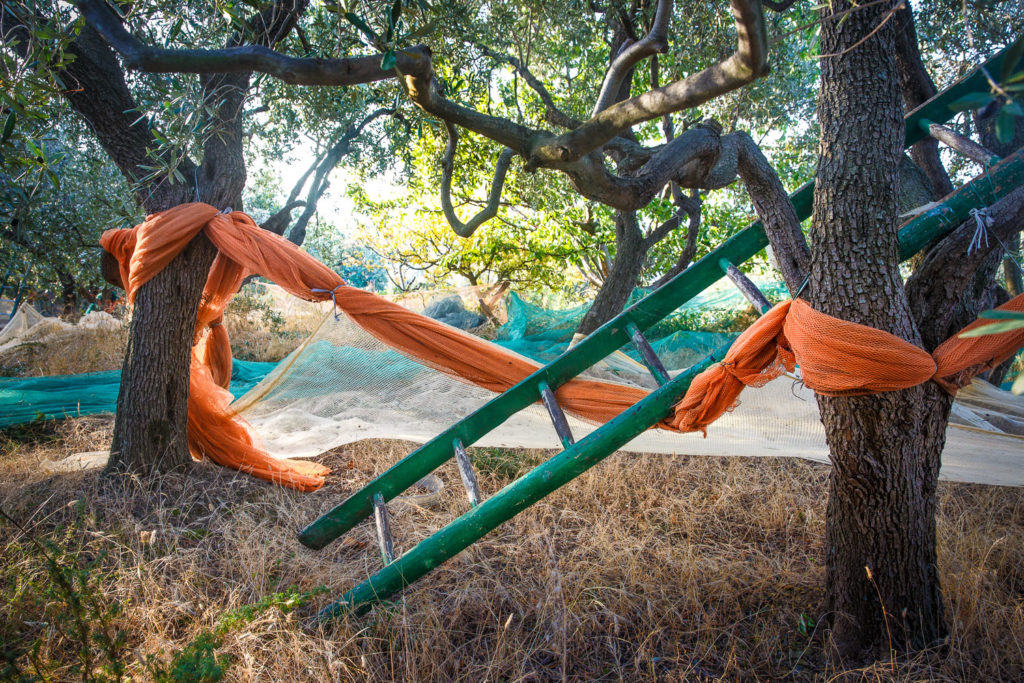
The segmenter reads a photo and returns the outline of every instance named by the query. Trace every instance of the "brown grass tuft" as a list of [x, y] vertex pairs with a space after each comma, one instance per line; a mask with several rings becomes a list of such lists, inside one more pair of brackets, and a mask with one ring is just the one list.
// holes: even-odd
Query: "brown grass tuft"
[[[1024, 671], [1024, 494], [1020, 489], [942, 484], [938, 525], [941, 571], [952, 632], [947, 649], [861, 670], [846, 670], [827, 660], [812, 624], [821, 620], [823, 515], [828, 468], [797, 460], [653, 456], [619, 453], [516, 518], [409, 589], [402, 598], [361, 617], [315, 626], [306, 618], [330, 599], [325, 594], [295, 614], [270, 609], [226, 635], [219, 652], [233, 657], [227, 680], [511, 680], [1019, 680]], [[294, 493], [209, 464], [151, 482], [105, 480], [96, 472], [43, 475], [39, 464], [77, 451], [105, 448], [109, 437], [109, 417], [65, 421], [49, 432], [21, 435], [0, 445], [0, 506], [37, 536], [74, 546], [82, 557], [100, 558], [102, 596], [125, 606], [117, 620], [134, 652], [167, 657], [216, 624], [223, 614], [291, 585], [305, 591], [326, 585], [335, 597], [379, 567], [372, 528], [365, 524], [320, 553], [306, 550], [295, 541], [295, 532], [410, 450], [410, 443], [371, 440], [340, 448], [320, 458], [335, 469], [328, 486], [314, 494]], [[448, 485], [436, 509], [400, 508], [392, 525], [400, 551], [467, 509], [456, 472], [450, 464], [438, 473]], [[493, 493], [544, 452], [477, 449], [474, 454], [485, 493]], [[8, 524], [0, 523], [0, 564], [9, 576], [39, 575], [40, 555]], [[0, 608], [0, 639], [12, 643], [47, 631], [38, 612], [13, 613], [10, 601]], [[64, 662], [74, 653], [51, 637], [40, 655]], [[128, 672], [141, 677], [142, 665], [133, 657]]]

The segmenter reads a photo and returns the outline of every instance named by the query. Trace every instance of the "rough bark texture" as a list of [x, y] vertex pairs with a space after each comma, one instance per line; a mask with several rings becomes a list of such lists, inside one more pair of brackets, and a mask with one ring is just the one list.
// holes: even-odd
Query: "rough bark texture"
[[130, 472], [144, 476], [154, 471], [167, 471], [185, 466], [191, 461], [187, 443], [187, 401], [189, 393], [190, 352], [200, 296], [215, 249], [203, 235], [191, 243], [168, 267], [140, 288], [133, 311], [129, 341], [122, 372], [115, 427], [108, 472]]
[[578, 334], [588, 335], [602, 324], [622, 311], [640, 275], [647, 250], [644, 245], [644, 238], [637, 222], [636, 212], [624, 211], [616, 213], [616, 254], [611, 264], [607, 278], [595, 298], [594, 302], [581, 321], [577, 330]]
[[[936, 565], [935, 532], [936, 484], [949, 400], [935, 385], [930, 383], [907, 390], [862, 397], [819, 397], [818, 401], [834, 467], [831, 475], [826, 530], [826, 610], [830, 616], [833, 642], [840, 656], [856, 657], [929, 644], [945, 635], [943, 611]], [[826, 19], [821, 28], [821, 52], [842, 55], [823, 60], [819, 112], [822, 135], [812, 224], [811, 303], [826, 314], [883, 329], [920, 345], [899, 273], [896, 226], [899, 162], [903, 130], [892, 26], [885, 26], [857, 48], [844, 52], [880, 24], [885, 8], [877, 6], [849, 14], [843, 22]], [[828, 11], [835, 12], [850, 7], [846, 1]]]
[[[908, 2], [893, 17], [896, 25], [895, 38], [895, 53], [903, 100], [907, 111], [914, 109], [937, 94], [937, 88], [924, 66], [920, 54], [912, 10]], [[938, 141], [931, 138], [925, 138], [911, 148], [910, 157], [923, 171], [928, 178], [931, 185], [933, 200], [937, 200], [953, 191], [952, 184], [939, 156]]]

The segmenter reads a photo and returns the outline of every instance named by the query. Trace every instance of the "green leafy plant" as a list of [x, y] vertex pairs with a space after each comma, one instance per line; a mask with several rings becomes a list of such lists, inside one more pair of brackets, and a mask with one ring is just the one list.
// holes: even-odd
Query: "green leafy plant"
[[997, 115], [995, 126], [995, 135], [1000, 142], [1007, 143], [1012, 141], [1016, 117], [1024, 117], [1024, 108], [1021, 104], [1021, 96], [1024, 92], [1024, 70], [1018, 72], [1024, 52], [1024, 35], [1020, 35], [1008, 50], [1000, 71], [998, 83], [986, 70], [984, 73], [990, 85], [990, 91], [970, 93], [954, 101], [949, 107], [955, 111], [960, 111], [980, 109], [988, 106], [1001, 97], [1004, 103]]

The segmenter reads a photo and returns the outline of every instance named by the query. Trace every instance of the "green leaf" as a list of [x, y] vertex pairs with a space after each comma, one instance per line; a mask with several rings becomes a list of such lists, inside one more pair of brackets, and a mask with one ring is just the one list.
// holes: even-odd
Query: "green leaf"
[[0, 144], [6, 142], [12, 135], [15, 127], [16, 117], [16, 112], [10, 111], [7, 117], [3, 129], [2, 135], [0, 135]]
[[361, 17], [351, 12], [344, 13], [344, 17], [358, 29], [362, 32], [372, 41], [376, 41], [379, 37], [377, 35]]
[[1024, 56], [1024, 34], [1022, 34], [1007, 50], [1000, 74], [1000, 82], [1006, 82], [1014, 72], [1019, 64], [1022, 56]]
[[1024, 320], [1024, 312], [994, 309], [985, 311], [979, 314], [979, 318], [988, 319], [1003, 319]]
[[429, 34], [433, 32], [437, 25], [437, 19], [431, 21], [405, 36], [406, 40], [416, 39]]
[[990, 93], [970, 93], [961, 97], [949, 104], [949, 108], [954, 111], [961, 111], [979, 109], [994, 100], [994, 96]]
[[1002, 320], [1004, 321], [995, 322], [980, 326], [971, 330], [962, 333], [958, 336], [961, 338], [971, 338], [1003, 333], [1017, 330], [1024, 329], [1024, 320]]
[[1016, 395], [1024, 394], [1024, 372], [1023, 374], [1018, 375], [1011, 387], [1011, 392]]
[[391, 9], [390, 18], [392, 26], [397, 26], [398, 21], [402, 13], [402, 0], [396, 0], [393, 4]]
[[394, 69], [396, 64], [396, 54], [394, 50], [388, 50], [384, 55], [381, 62], [381, 68], [386, 71]]
[[164, 44], [168, 46], [174, 42], [182, 30], [184, 18], [180, 16], [172, 27]]
[[402, 4], [401, 0], [396, 0], [393, 4], [389, 15], [386, 41], [390, 42], [395, 34], [402, 11]]
[[998, 113], [995, 125], [995, 131], [997, 139], [1003, 143], [1008, 143], [1012, 141], [1014, 132], [1015, 114], [1005, 106]]

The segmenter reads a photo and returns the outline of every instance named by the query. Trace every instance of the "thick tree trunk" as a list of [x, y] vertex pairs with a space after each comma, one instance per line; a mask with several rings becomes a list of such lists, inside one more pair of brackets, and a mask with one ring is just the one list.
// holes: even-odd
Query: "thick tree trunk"
[[636, 212], [616, 212], [616, 254], [609, 269], [609, 272], [591, 307], [584, 316], [577, 329], [576, 334], [587, 335], [622, 311], [638, 281], [647, 251], [644, 245], [644, 239], [637, 222]]
[[[833, 464], [826, 523], [826, 609], [830, 617], [833, 642], [839, 654], [849, 658], [926, 645], [944, 636], [945, 630], [936, 563], [935, 534], [936, 485], [949, 400], [931, 383], [910, 389], [863, 397], [818, 397]], [[920, 344], [899, 273], [896, 225], [899, 160], [903, 130], [892, 26], [885, 26], [859, 46], [852, 47], [882, 22], [885, 9], [879, 5], [846, 15], [842, 22], [825, 19], [821, 34], [821, 52], [842, 55], [823, 59], [819, 113], [822, 134], [812, 229], [811, 298], [814, 306], [826, 314], [882, 329]], [[844, 1], [827, 12], [837, 12], [850, 6]]]
[[164, 472], [183, 467], [191, 462], [187, 441], [187, 401], [189, 393], [190, 353], [200, 295], [215, 253], [214, 247], [203, 234], [195, 239], [161, 272], [139, 289], [133, 311], [129, 343], [123, 367], [111, 453], [107, 473], [129, 472], [143, 476], [156, 471]]

